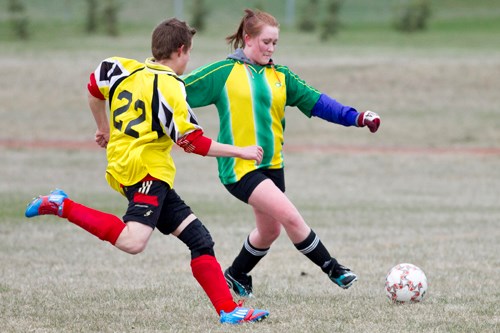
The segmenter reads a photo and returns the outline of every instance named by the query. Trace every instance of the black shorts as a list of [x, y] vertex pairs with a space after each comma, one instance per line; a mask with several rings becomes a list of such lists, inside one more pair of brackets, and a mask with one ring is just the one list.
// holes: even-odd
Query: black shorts
[[247, 204], [250, 196], [255, 188], [263, 181], [267, 179], [272, 180], [275, 185], [283, 192], [285, 192], [285, 188], [284, 169], [257, 169], [243, 176], [238, 182], [230, 184], [225, 185], [226, 189], [234, 196]]
[[123, 217], [124, 222], [132, 221], [141, 223], [157, 229], [164, 234], [169, 234], [177, 229], [180, 224], [192, 213], [191, 209], [166, 182], [154, 179], [152, 180], [144, 180], [134, 185], [124, 187], [125, 194], [129, 201], [127, 212]]

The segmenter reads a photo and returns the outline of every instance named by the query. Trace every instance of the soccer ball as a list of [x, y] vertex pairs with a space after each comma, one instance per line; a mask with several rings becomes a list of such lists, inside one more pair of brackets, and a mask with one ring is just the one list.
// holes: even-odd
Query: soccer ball
[[420, 302], [424, 297], [427, 291], [428, 285], [426, 276], [420, 268], [412, 264], [406, 263], [402, 263], [393, 267], [388, 273], [386, 277], [385, 290], [387, 296], [393, 303], [413, 303]]

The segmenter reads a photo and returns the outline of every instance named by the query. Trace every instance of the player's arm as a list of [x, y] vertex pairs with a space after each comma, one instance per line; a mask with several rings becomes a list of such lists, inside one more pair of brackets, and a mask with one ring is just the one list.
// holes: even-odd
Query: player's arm
[[186, 152], [198, 154], [203, 156], [222, 157], [235, 157], [250, 160], [254, 160], [257, 164], [261, 163], [263, 156], [263, 151], [262, 147], [254, 145], [253, 146], [239, 147], [227, 144], [223, 144], [213, 140], [203, 135], [203, 130], [198, 129], [180, 138], [177, 142], [178, 145], [183, 148]]
[[95, 135], [95, 140], [98, 145], [106, 149], [109, 139], [110, 131], [109, 121], [107, 116], [106, 105], [106, 101], [103, 95], [99, 90], [95, 81], [94, 73], [92, 73], [88, 85], [88, 103], [96, 123], [97, 129]]
[[235, 157], [250, 160], [254, 160], [257, 164], [261, 163], [263, 156], [263, 151], [262, 147], [254, 145], [253, 146], [239, 147], [227, 144], [223, 144], [215, 141], [203, 135], [203, 129], [199, 126], [194, 113], [186, 100], [186, 93], [183, 82], [176, 86], [180, 89], [178, 94], [169, 94], [170, 99], [169, 103], [172, 107], [174, 116], [169, 120], [174, 122], [176, 126], [166, 123], [164, 125], [166, 129], [173, 129], [176, 131], [168, 133], [173, 141], [187, 152], [198, 154], [203, 156], [222, 157]]
[[362, 127], [367, 126], [372, 133], [376, 132], [380, 124], [380, 119], [379, 115], [371, 111], [367, 111], [359, 113], [357, 110], [352, 107], [343, 105], [334, 99], [325, 94], [321, 94], [318, 100], [311, 111], [311, 115], [328, 121], [334, 123], [346, 126], [353, 126]]
[[367, 126], [371, 132], [376, 132], [380, 124], [380, 118], [376, 113], [369, 111], [359, 113], [356, 109], [350, 106], [345, 106], [334, 99], [310, 86], [303, 80], [284, 66], [279, 66], [277, 69], [285, 75], [287, 91], [287, 105], [296, 106], [305, 114], [309, 117], [313, 116], [318, 117], [327, 121], [345, 126], [353, 126], [362, 127]]

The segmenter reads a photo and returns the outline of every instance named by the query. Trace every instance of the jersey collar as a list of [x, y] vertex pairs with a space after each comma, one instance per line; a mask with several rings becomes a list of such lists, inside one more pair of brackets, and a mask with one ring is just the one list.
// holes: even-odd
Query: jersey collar
[[170, 67], [157, 63], [154, 58], [150, 57], [151, 58], [147, 58], [145, 62], [147, 70], [156, 74], [165, 74], [172, 75], [176, 77], [177, 77], [177, 75]]

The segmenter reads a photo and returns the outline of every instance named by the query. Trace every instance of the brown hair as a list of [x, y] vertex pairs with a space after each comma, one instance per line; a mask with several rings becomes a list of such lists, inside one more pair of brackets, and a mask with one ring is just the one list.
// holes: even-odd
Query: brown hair
[[279, 27], [278, 21], [270, 14], [266, 12], [260, 11], [254, 11], [250, 9], [245, 9], [245, 14], [241, 20], [238, 29], [235, 33], [231, 35], [226, 37], [227, 44], [231, 44], [234, 49], [245, 46], [244, 38], [245, 34], [247, 34], [252, 37], [260, 34], [262, 30], [263, 26], [267, 25], [275, 27]]
[[151, 45], [152, 54], [155, 60], [160, 60], [169, 59], [172, 53], [184, 44], [186, 53], [190, 49], [193, 35], [196, 33], [196, 29], [192, 28], [185, 22], [174, 18], [173, 18], [162, 21], [153, 31]]

